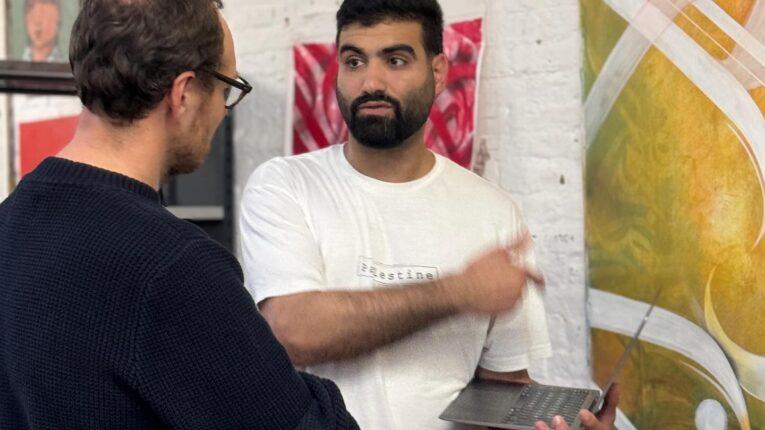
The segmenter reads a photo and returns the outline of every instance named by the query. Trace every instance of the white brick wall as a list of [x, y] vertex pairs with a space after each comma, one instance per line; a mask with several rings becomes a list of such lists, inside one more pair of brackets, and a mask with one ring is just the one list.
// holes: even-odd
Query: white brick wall
[[[485, 139], [491, 156], [485, 176], [511, 191], [525, 210], [528, 222], [537, 239], [539, 259], [548, 279], [547, 302], [548, 318], [555, 351], [554, 359], [533, 372], [545, 382], [588, 384], [588, 333], [585, 312], [585, 261], [583, 235], [583, 124], [581, 84], [581, 42], [578, 0], [440, 0], [448, 21], [485, 14], [486, 48], [481, 76], [478, 140]], [[225, 14], [235, 37], [240, 71], [252, 81], [255, 90], [236, 111], [236, 201], [251, 170], [267, 159], [283, 154], [287, 127], [285, 123], [291, 67], [291, 46], [297, 41], [329, 41], [334, 39], [334, 16], [340, 0], [226, 0]]]
[[490, 2], [487, 18], [487, 50], [485, 54], [479, 122], [481, 135], [486, 138], [497, 166], [488, 172], [498, 172], [498, 182], [515, 196], [525, 210], [528, 222], [537, 239], [539, 257], [548, 279], [546, 302], [555, 357], [548, 363], [548, 382], [586, 384], [589, 379], [588, 360], [589, 352], [585, 305], [585, 272], [583, 202], [583, 143], [581, 77], [581, 41], [577, 0], [496, 0]]

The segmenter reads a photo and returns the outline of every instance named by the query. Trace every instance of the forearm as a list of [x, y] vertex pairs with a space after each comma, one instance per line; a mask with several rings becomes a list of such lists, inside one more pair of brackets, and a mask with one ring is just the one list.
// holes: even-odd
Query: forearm
[[501, 314], [513, 308], [522, 294], [528, 277], [541, 284], [543, 280], [512, 258], [528, 245], [528, 234], [510, 247], [489, 250], [474, 260], [460, 273], [443, 277], [436, 282], [368, 291], [339, 291], [304, 293], [267, 299], [260, 303], [260, 308], [277, 338], [286, 349], [294, 365], [305, 365], [351, 358], [397, 340], [448, 316], [466, 312], [487, 315]]
[[476, 372], [477, 379], [510, 383], [531, 383], [533, 382], [529, 375], [527, 370], [525, 369], [517, 371], [507, 372], [498, 372], [492, 371], [479, 367]]
[[365, 291], [334, 291], [299, 294], [271, 299], [263, 303], [262, 308], [264, 315], [271, 325], [277, 337], [285, 347], [295, 365], [305, 365], [352, 358], [402, 338], [458, 311], [455, 300], [450, 296], [442, 283], [426, 283], [415, 285]]

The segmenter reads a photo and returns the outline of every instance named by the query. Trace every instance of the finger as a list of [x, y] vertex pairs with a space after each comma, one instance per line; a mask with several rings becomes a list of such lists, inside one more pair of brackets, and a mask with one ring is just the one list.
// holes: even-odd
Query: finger
[[535, 430], [550, 430], [546, 423], [542, 421], [537, 421], [535, 424]]
[[523, 257], [521, 254], [515, 251], [507, 249], [506, 252], [509, 262], [514, 266], [522, 266], [524, 262]]
[[618, 405], [620, 397], [620, 388], [619, 384], [613, 384], [609, 390], [606, 394], [606, 397], [602, 408], [597, 415], [599, 420], [605, 422], [614, 421], [616, 414], [616, 408]]
[[618, 405], [620, 398], [621, 391], [621, 387], [619, 383], [613, 384], [606, 397], [606, 401], [609, 406], [614, 406]]
[[528, 250], [533, 246], [533, 242], [530, 234], [528, 230], [524, 230], [524, 232], [518, 237], [507, 247], [510, 252], [524, 253]]
[[579, 413], [579, 417], [582, 424], [588, 429], [594, 429], [600, 423], [595, 415], [591, 412], [583, 409]]
[[525, 263], [525, 259], [523, 255], [532, 247], [533, 241], [528, 230], [525, 230], [512, 244], [508, 246], [507, 251], [511, 264], [518, 266], [524, 266], [528, 277], [539, 287], [544, 288], [546, 284], [544, 276], [535, 265], [532, 267]]
[[533, 267], [526, 267], [526, 273], [527, 277], [533, 281], [540, 289], [545, 289], [546, 283], [544, 276], [537, 268]]
[[561, 416], [556, 416], [552, 419], [552, 423], [553, 425], [555, 430], [569, 430], [569, 427], [565, 421]]

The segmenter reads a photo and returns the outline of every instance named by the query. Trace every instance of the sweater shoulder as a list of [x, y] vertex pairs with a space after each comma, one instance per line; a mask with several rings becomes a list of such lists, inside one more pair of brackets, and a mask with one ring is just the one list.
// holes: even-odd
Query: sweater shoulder
[[122, 265], [134, 266], [146, 272], [153, 272], [168, 263], [174, 255], [195, 241], [210, 242], [217, 245], [201, 228], [187, 221], [177, 218], [158, 202], [135, 194], [127, 190], [107, 187], [85, 186], [66, 184], [38, 184], [17, 190], [13, 207], [8, 210], [9, 217], [30, 217], [30, 227], [49, 231], [51, 248], [65, 254], [73, 252], [75, 248], [85, 258], [97, 256], [99, 260], [118, 262]]

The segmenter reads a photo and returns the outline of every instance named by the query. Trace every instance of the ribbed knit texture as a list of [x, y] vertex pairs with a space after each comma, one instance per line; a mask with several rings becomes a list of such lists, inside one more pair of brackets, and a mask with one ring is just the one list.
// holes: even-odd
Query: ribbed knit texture
[[193, 224], [177, 219], [160, 205], [158, 194], [145, 184], [115, 173], [56, 158], [48, 158], [21, 182], [12, 195], [0, 205], [0, 429], [23, 429], [336, 429], [357, 428], [333, 383], [296, 372], [242, 284], [242, 271], [234, 258]]

